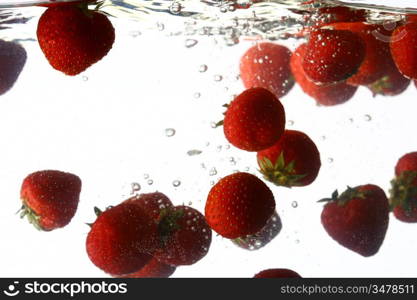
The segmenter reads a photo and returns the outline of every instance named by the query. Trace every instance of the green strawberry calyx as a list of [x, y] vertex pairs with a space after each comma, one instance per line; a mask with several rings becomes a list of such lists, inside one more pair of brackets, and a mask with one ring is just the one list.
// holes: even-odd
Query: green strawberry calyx
[[173, 211], [172, 209], [168, 208], [161, 210], [160, 217], [159, 215], [158, 231], [163, 245], [166, 245], [170, 237], [173, 233], [181, 228], [177, 221], [183, 217], [185, 213], [183, 209]]
[[411, 212], [413, 208], [413, 203], [417, 203], [417, 186], [413, 182], [417, 176], [417, 171], [405, 171], [396, 177], [391, 181], [391, 188], [389, 191], [390, 195], [389, 200], [391, 212], [395, 207], [400, 207], [407, 212]]
[[40, 217], [39, 215], [35, 213], [35, 211], [30, 208], [26, 203], [24, 199], [22, 199], [23, 204], [22, 205], [22, 206], [17, 213], [21, 214], [20, 215], [20, 218], [22, 218], [22, 220], [25, 216], [31, 225], [32, 224], [37, 230], [42, 231], [43, 231], [43, 229], [40, 224], [39, 221], [40, 221]]
[[290, 187], [303, 185], [299, 181], [308, 174], [295, 174], [295, 160], [292, 161], [287, 164], [285, 163], [284, 152], [281, 152], [278, 158], [274, 164], [266, 157], [257, 160], [260, 167], [259, 173], [260, 172], [263, 174], [264, 178], [278, 186]]
[[347, 188], [343, 193], [339, 195], [338, 191], [336, 190], [333, 192], [330, 198], [325, 198], [318, 201], [319, 203], [324, 202], [328, 203], [331, 202], [336, 202], [338, 206], [343, 206], [347, 204], [350, 200], [355, 199], [365, 199], [368, 193], [364, 191], [360, 191], [356, 188], [354, 188], [347, 186]]

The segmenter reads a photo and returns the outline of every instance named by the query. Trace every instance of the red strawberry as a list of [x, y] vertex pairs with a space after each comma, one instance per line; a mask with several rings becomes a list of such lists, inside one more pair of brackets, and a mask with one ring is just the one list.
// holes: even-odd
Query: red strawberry
[[388, 200], [383, 190], [379, 186], [369, 184], [353, 188], [349, 188], [339, 196], [336, 190], [331, 199], [322, 199], [328, 203], [325, 205], [321, 215], [321, 221], [325, 229], [330, 236], [341, 245], [365, 257], [371, 256], [377, 253], [384, 240], [389, 221], [389, 207]]
[[225, 114], [224, 123], [224, 133], [228, 141], [237, 148], [248, 151], [258, 151], [270, 147], [279, 139], [283, 132], [285, 127], [285, 113], [284, 108], [280, 101], [270, 92], [263, 88], [252, 88], [246, 90], [235, 98], [229, 105]]
[[157, 225], [145, 211], [139, 206], [131, 202], [125, 202], [109, 208], [100, 214], [92, 225], [86, 241], [86, 247], [89, 258], [96, 266], [105, 272], [114, 275], [123, 275], [132, 273], [142, 268], [152, 259], [151, 255], [158, 245], [159, 241], [157, 233]]
[[390, 45], [391, 53], [396, 65], [401, 73], [405, 76], [412, 79], [417, 79], [417, 22], [409, 22], [395, 29], [392, 35], [395, 36], [401, 36], [401, 38], [392, 39]]
[[132, 197], [124, 202], [130, 202], [134, 203], [139, 206], [150, 215], [151, 218], [158, 222], [160, 218], [161, 212], [166, 209], [174, 206], [168, 197], [162, 193], [158, 192], [142, 194]]
[[211, 242], [211, 230], [202, 214], [193, 208], [186, 206], [176, 206], [174, 207], [165, 209], [162, 213], [158, 227], [158, 231], [162, 241], [162, 246], [154, 253], [154, 257], [161, 262], [175, 266], [184, 265], [190, 265], [195, 263], [204, 257], [208, 252]]
[[398, 161], [395, 168], [395, 173], [396, 177], [391, 181], [392, 187], [390, 191], [390, 203], [395, 217], [404, 222], [417, 222], [417, 152], [411, 152], [401, 157]]
[[305, 186], [311, 184], [316, 178], [319, 172], [321, 165], [320, 154], [314, 142], [303, 132], [292, 130], [286, 130], [276, 144], [269, 148], [261, 151], [257, 153], [258, 163], [260, 167], [260, 171], [264, 176], [265, 179], [277, 185], [289, 187], [298, 186]]
[[301, 276], [296, 272], [292, 270], [288, 269], [267, 269], [258, 273], [253, 277], [256, 278], [301, 278]]
[[76, 75], [82, 72], [103, 58], [111, 48], [114, 42], [115, 38], [114, 28], [106, 16], [95, 11], [88, 10], [86, 3], [75, 5], [67, 5], [48, 8], [43, 14], [39, 20], [37, 30], [37, 35], [39, 44], [42, 50], [52, 67], [68, 75]]
[[54, 170], [37, 171], [29, 175], [24, 180], [21, 189], [21, 198], [23, 203], [21, 217], [26, 216], [30, 222], [39, 230], [50, 231], [67, 225], [71, 220], [75, 214], [78, 205], [81, 188], [81, 181], [79, 177], [73, 174]]
[[251, 251], [260, 249], [270, 243], [280, 232], [282, 228], [282, 223], [280, 218], [276, 210], [273, 215], [269, 219], [264, 227], [258, 232], [254, 234], [245, 236], [232, 240], [233, 243], [241, 248]]
[[279, 98], [287, 94], [294, 84], [289, 64], [291, 55], [291, 51], [284, 46], [272, 43], [259, 43], [245, 52], [240, 61], [240, 76], [244, 84], [245, 88], [260, 87], [267, 89], [273, 93]]
[[19, 76], [26, 62], [27, 57], [25, 49], [17, 43], [0, 40], [0, 95], [4, 94], [11, 89]]
[[296, 50], [293, 54], [291, 58], [291, 63], [290, 63], [293, 74], [297, 82], [305, 93], [316, 100], [319, 105], [327, 106], [331, 106], [341, 104], [350, 100], [357, 91], [357, 87], [349, 85], [344, 82], [340, 82], [335, 84], [325, 85], [320, 85], [313, 82], [307, 78], [302, 66], [302, 62], [306, 49], [306, 44], [301, 44]]
[[367, 85], [374, 82], [383, 76], [385, 69], [384, 64], [386, 60], [386, 57], [389, 52], [389, 44], [378, 39], [375, 33], [380, 26], [368, 24], [361, 22], [350, 22], [348, 23], [335, 23], [326, 25], [326, 28], [331, 28], [335, 30], [347, 30], [356, 33], [362, 38], [365, 43], [366, 48], [365, 57], [357, 73], [348, 79], [346, 83], [353, 85]]
[[309, 40], [306, 47], [306, 52], [302, 62], [302, 65], [307, 76], [311, 80], [317, 83], [327, 84], [339, 82], [347, 79], [356, 74], [362, 63], [365, 57], [365, 51], [366, 47], [364, 42], [360, 36], [350, 31], [344, 30], [339, 30], [319, 29], [319, 30], [311, 32]]
[[121, 276], [118, 277], [127, 278], [167, 278], [171, 276], [175, 271], [177, 267], [163, 263], [159, 262], [156, 258], [152, 258], [145, 266], [138, 271], [135, 272], [127, 275]]
[[410, 80], [400, 73], [391, 56], [392, 55], [387, 55], [386, 60], [384, 64], [385, 70], [383, 76], [372, 84], [368, 85], [368, 87], [371, 91], [374, 97], [378, 95], [389, 96], [395, 96], [400, 94], [406, 90], [410, 83]]
[[273, 194], [264, 182], [252, 174], [240, 172], [224, 177], [215, 185], [211, 189], [208, 196], [205, 208], [205, 216], [210, 227], [219, 234], [226, 238], [233, 239], [258, 233], [264, 227], [274, 212], [275, 208], [275, 202]]

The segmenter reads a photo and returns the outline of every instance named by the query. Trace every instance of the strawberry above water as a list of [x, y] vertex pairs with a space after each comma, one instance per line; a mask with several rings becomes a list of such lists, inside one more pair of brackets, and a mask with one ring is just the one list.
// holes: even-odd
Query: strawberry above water
[[303, 59], [302, 64], [305, 73], [310, 80], [320, 84], [328, 84], [343, 81], [353, 76], [359, 69], [365, 57], [366, 49], [365, 43], [359, 35], [350, 31], [344, 30], [338, 30], [320, 29], [311, 32], [306, 48], [306, 52]]
[[395, 169], [395, 174], [396, 176], [391, 182], [392, 187], [390, 191], [390, 203], [395, 217], [400, 221], [412, 223], [417, 222], [417, 152], [413, 152], [403, 155], [397, 162]]
[[341, 245], [363, 256], [368, 257], [377, 253], [383, 243], [388, 226], [389, 220], [389, 207], [388, 200], [383, 190], [379, 186], [369, 184], [353, 188], [349, 188], [339, 196], [336, 190], [331, 199], [323, 199], [322, 202], [327, 202], [323, 209], [321, 216], [321, 221], [327, 233], [336, 241]]
[[58, 6], [49, 8], [44, 12], [39, 20], [37, 30], [38, 41], [41, 49], [52, 67], [68, 75], [76, 75], [84, 71], [92, 65], [102, 59], [112, 47], [115, 39], [114, 29], [111, 23], [105, 15], [95, 11], [88, 10], [87, 3]]
[[258, 273], [253, 277], [256, 278], [301, 278], [301, 276], [296, 272], [292, 270], [288, 269], [267, 269]]
[[234, 239], [257, 233], [265, 226], [275, 210], [275, 202], [273, 194], [266, 184], [257, 177], [251, 174], [240, 172], [225, 177], [212, 187], [208, 195], [205, 208], [205, 216], [210, 227], [219, 234], [230, 239]]
[[154, 257], [161, 262], [174, 266], [185, 265], [190, 265], [195, 263], [201, 259], [207, 254], [211, 244], [212, 235], [211, 230], [202, 214], [196, 210], [188, 206], [177, 206], [163, 210], [158, 226], [159, 235], [162, 242], [161, 246], [154, 252]]
[[293, 187], [294, 186], [305, 186], [311, 184], [316, 178], [319, 172], [321, 165], [320, 154], [314, 142], [303, 132], [292, 130], [286, 130], [276, 144], [271, 147], [257, 153], [258, 163], [260, 167], [260, 171], [264, 176], [265, 179], [279, 186]]
[[283, 132], [285, 127], [285, 114], [284, 107], [274, 94], [263, 88], [258, 87], [245, 90], [232, 101], [227, 109], [223, 123], [224, 134], [229, 142], [237, 148], [248, 151], [259, 151], [267, 148], [271, 146], [279, 139]]
[[245, 88], [260, 87], [267, 89], [273, 93], [279, 98], [287, 94], [294, 84], [289, 64], [291, 55], [291, 51], [287, 47], [272, 43], [259, 43], [246, 51], [240, 60], [240, 76], [245, 87]]
[[332, 106], [341, 104], [346, 102], [352, 98], [357, 91], [357, 87], [349, 85], [345, 82], [340, 82], [335, 84], [323, 85], [318, 84], [308, 79], [306, 75], [302, 66], [302, 62], [306, 51], [306, 44], [302, 44], [296, 49], [291, 58], [290, 65], [294, 76], [297, 82], [305, 93], [316, 100], [317, 104], [325, 106]]
[[50, 231], [67, 225], [71, 220], [75, 214], [77, 209], [81, 190], [81, 181], [79, 177], [73, 174], [54, 170], [37, 171], [29, 175], [25, 178], [22, 184], [20, 193], [23, 204], [21, 211], [21, 216], [27, 216], [28, 220], [39, 230]]
[[390, 44], [391, 53], [396, 65], [401, 73], [408, 78], [417, 79], [417, 22], [409, 22], [395, 29], [392, 35], [402, 37], [400, 38], [392, 39]]
[[91, 225], [91, 229], [87, 236], [86, 245], [87, 253], [91, 261], [99, 268], [105, 272], [114, 276], [130, 274], [139, 270], [145, 266], [152, 259], [152, 255], [159, 244], [159, 238], [157, 232], [157, 224], [140, 206], [130, 202], [124, 202], [116, 206], [111, 207], [100, 213], [95, 222]]

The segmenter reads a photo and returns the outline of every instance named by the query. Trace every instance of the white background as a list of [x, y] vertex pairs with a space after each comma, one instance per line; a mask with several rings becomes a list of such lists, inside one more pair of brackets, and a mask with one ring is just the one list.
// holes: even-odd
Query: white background
[[[85, 252], [85, 240], [89, 227], [83, 223], [94, 221], [93, 208], [118, 204], [130, 195], [130, 183], [139, 182], [142, 192], [162, 191], [176, 204], [189, 204], [203, 212], [205, 200], [212, 183], [236, 170], [257, 173], [254, 153], [244, 152], [229, 146], [221, 129], [212, 129], [210, 123], [222, 119], [222, 105], [244, 89], [237, 78], [239, 58], [252, 43], [245, 40], [233, 47], [226, 47], [210, 38], [194, 37], [198, 42], [193, 48], [183, 46], [187, 37], [165, 37], [168, 27], [162, 32], [143, 32], [141, 24], [112, 19], [116, 32], [116, 41], [108, 56], [79, 76], [68, 77], [52, 69], [48, 64], [35, 41], [22, 42], [28, 54], [28, 61], [13, 89], [0, 98], [0, 236], [0, 277], [94, 277], [107, 276], [90, 262]], [[315, 201], [328, 196], [336, 189], [370, 183], [378, 184], [388, 193], [396, 160], [405, 153], [417, 150], [416, 88], [411, 84], [407, 91], [399, 97], [372, 97], [370, 92], [361, 87], [353, 100], [339, 107], [319, 107], [296, 86], [282, 101], [286, 110], [289, 128], [304, 131], [316, 142], [321, 153], [322, 168], [316, 181], [308, 187], [288, 189], [269, 185], [274, 193], [283, 228], [277, 238], [261, 250], [250, 252], [236, 247], [229, 241], [215, 235], [208, 255], [193, 266], [179, 267], [172, 277], [251, 277], [262, 269], [278, 267], [291, 268], [305, 277], [416, 277], [417, 225], [401, 223], [392, 217], [383, 246], [374, 257], [365, 258], [340, 246], [327, 235], [320, 223], [321, 204]], [[44, 169], [55, 169], [76, 173], [84, 181], [77, 215], [67, 227], [51, 232], [39, 232], [15, 214], [20, 206], [19, 193], [22, 180], [27, 174]], [[36, 18], [17, 31], [8, 31], [8, 39], [15, 39], [22, 32], [35, 38]], [[202, 150], [200, 155], [189, 157], [186, 152], [193, 149]], [[174, 128], [177, 132], [172, 138], [165, 135], [166, 128]], [[199, 69], [202, 64], [208, 65], [207, 71], [200, 74]], [[176, 188], [171, 184], [176, 179], [182, 184]], [[210, 171], [215, 166], [217, 174], [210, 177]], [[295, 44], [290, 40], [287, 45], [294, 50]], [[145, 173], [154, 181], [148, 185]], [[216, 74], [223, 77], [221, 81], [214, 80]], [[298, 207], [292, 208], [293, 201], [297, 201]], [[233, 156], [236, 166], [229, 162]]]

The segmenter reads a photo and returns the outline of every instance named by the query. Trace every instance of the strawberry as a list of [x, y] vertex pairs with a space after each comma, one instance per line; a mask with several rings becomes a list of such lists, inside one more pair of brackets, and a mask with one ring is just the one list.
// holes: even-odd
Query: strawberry
[[273, 93], [279, 98], [287, 94], [294, 84], [289, 64], [291, 55], [291, 51], [287, 47], [272, 43], [267, 42], [257, 44], [246, 51], [240, 60], [240, 76], [245, 87], [245, 88], [260, 87], [267, 89]]
[[73, 174], [54, 170], [45, 170], [29, 174], [23, 181], [20, 194], [23, 204], [21, 210], [21, 217], [27, 216], [28, 220], [39, 230], [49, 231], [66, 226], [71, 220], [75, 214], [77, 209], [81, 190], [81, 181], [79, 177]]
[[232, 240], [233, 243], [241, 248], [251, 251], [260, 249], [270, 243], [280, 232], [282, 228], [282, 223], [280, 218], [276, 210], [273, 215], [269, 219], [264, 227], [258, 232], [254, 234], [245, 236]]
[[325, 85], [320, 85], [313, 82], [307, 78], [302, 66], [302, 62], [306, 49], [306, 44], [302, 44], [296, 49], [291, 58], [290, 65], [294, 76], [297, 82], [305, 93], [314, 99], [320, 105], [327, 106], [331, 106], [341, 104], [346, 102], [351, 99], [356, 92], [358, 88], [350, 85], [349, 85], [344, 82], [340, 82], [335, 84]]
[[413, 152], [403, 155], [397, 162], [395, 169], [395, 178], [391, 181], [392, 187], [390, 191], [390, 200], [391, 208], [395, 217], [400, 221], [412, 223], [417, 222], [417, 152]]
[[105, 15], [95, 11], [88, 10], [87, 3], [58, 6], [49, 8], [44, 12], [39, 20], [37, 30], [38, 41], [41, 49], [52, 67], [68, 75], [76, 75], [84, 71], [92, 65], [102, 59], [112, 47], [115, 39], [114, 29], [111, 23]]
[[365, 43], [366, 48], [365, 57], [357, 73], [348, 79], [346, 83], [353, 85], [367, 85], [374, 82], [383, 76], [385, 69], [384, 65], [386, 60], [386, 57], [389, 52], [389, 47], [387, 43], [378, 39], [376, 36], [375, 32], [377, 32], [379, 26], [368, 24], [361, 22], [350, 22], [348, 23], [335, 23], [326, 25], [326, 28], [331, 28], [334, 30], [347, 30], [356, 33], [362, 38]]
[[294, 186], [305, 186], [311, 184], [316, 178], [319, 172], [321, 165], [320, 154], [315, 144], [305, 133], [294, 130], [286, 130], [276, 144], [269, 148], [261, 151], [257, 153], [258, 164], [260, 168], [260, 172], [263, 174], [265, 179], [279, 186], [293, 187]]
[[18, 78], [26, 62], [27, 56], [25, 49], [20, 45], [14, 42], [7, 42], [0, 39], [0, 67], [1, 65], [0, 74], [0, 95], [4, 94], [11, 89]]
[[401, 73], [406, 77], [413, 79], [417, 79], [417, 22], [409, 22], [395, 29], [392, 35], [395, 36], [400, 36], [403, 38], [391, 39], [390, 45], [391, 53], [396, 65]]
[[317, 83], [326, 84], [339, 82], [347, 79], [356, 74], [362, 63], [365, 57], [366, 49], [365, 43], [359, 35], [350, 31], [344, 30], [339, 30], [319, 29], [319, 30], [311, 32], [309, 40], [306, 47], [306, 51], [302, 63], [305, 73], [309, 79]]
[[143, 210], [147, 212], [150, 217], [158, 223], [160, 219], [161, 212], [165, 209], [173, 207], [172, 203], [168, 197], [162, 193], [158, 192], [153, 193], [141, 194], [133, 197], [125, 201], [127, 202], [131, 202], [136, 204], [140, 206]]
[[336, 6], [332, 7], [323, 7], [318, 10], [318, 13], [321, 18], [326, 17], [326, 20], [321, 21], [325, 23], [342, 22], [365, 22], [367, 18], [367, 11], [362, 9], [354, 9], [349, 7], [343, 6]]
[[177, 267], [163, 263], [159, 261], [155, 258], [152, 258], [145, 266], [138, 271], [135, 272], [127, 275], [119, 276], [117, 277], [126, 278], [167, 278], [171, 276], [175, 271]]
[[234, 239], [257, 233], [265, 226], [275, 210], [275, 202], [273, 194], [264, 182], [257, 177], [249, 173], [239, 172], [222, 178], [217, 184], [212, 187], [208, 195], [205, 208], [205, 214], [207, 222], [212, 229], [222, 236], [230, 239]]
[[367, 86], [373, 94], [374, 97], [378, 95], [389, 96], [395, 96], [400, 94], [405, 91], [408, 87], [411, 81], [400, 73], [391, 56], [392, 55], [387, 55], [386, 60], [384, 64], [385, 70], [383, 76], [373, 83]]
[[149, 263], [152, 258], [153, 253], [157, 247], [159, 242], [157, 231], [157, 224], [140, 206], [128, 201], [120, 204], [116, 206], [110, 207], [103, 212], [99, 212], [96, 221], [92, 224], [86, 240], [86, 245], [87, 253], [91, 261], [99, 268], [105, 272], [114, 276], [130, 274], [139, 270]]
[[288, 269], [267, 269], [258, 273], [253, 277], [256, 278], [301, 278], [301, 276], [296, 272], [292, 270]]
[[223, 123], [224, 127], [224, 133], [228, 141], [237, 148], [248, 151], [258, 151], [270, 147], [279, 139], [283, 132], [285, 127], [285, 113], [284, 108], [280, 101], [276, 98], [274, 94], [263, 88], [258, 87], [245, 90], [232, 101], [227, 109]]
[[162, 241], [162, 246], [154, 252], [154, 257], [161, 262], [174, 266], [185, 265], [190, 265], [195, 263], [204, 257], [208, 252], [211, 242], [211, 230], [202, 214], [193, 208], [186, 206], [176, 206], [162, 211], [158, 227], [158, 231]]
[[327, 233], [336, 241], [341, 245], [363, 256], [368, 257], [377, 253], [384, 240], [389, 221], [389, 207], [388, 200], [383, 190], [375, 185], [369, 184], [353, 188], [349, 188], [339, 196], [337, 192], [334, 192], [331, 199], [323, 199], [322, 202], [327, 202], [321, 214], [321, 221]]

